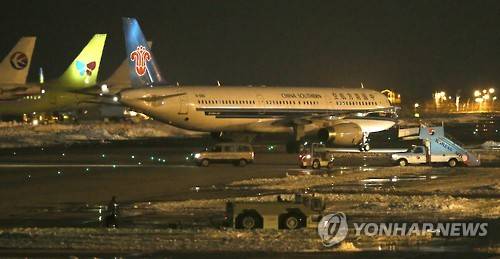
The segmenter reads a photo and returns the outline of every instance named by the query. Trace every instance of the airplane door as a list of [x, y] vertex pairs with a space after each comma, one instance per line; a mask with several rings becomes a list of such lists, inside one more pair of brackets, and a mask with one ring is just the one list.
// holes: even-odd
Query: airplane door
[[180, 96], [179, 97], [179, 109], [178, 114], [183, 115], [187, 115], [188, 113], [188, 101], [187, 94], [185, 94]]

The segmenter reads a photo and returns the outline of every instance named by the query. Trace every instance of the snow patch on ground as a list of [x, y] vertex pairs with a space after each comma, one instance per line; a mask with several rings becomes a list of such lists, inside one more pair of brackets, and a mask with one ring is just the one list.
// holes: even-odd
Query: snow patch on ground
[[0, 148], [8, 148], [65, 144], [83, 141], [99, 141], [122, 140], [162, 137], [195, 137], [202, 136], [203, 133], [180, 129], [157, 121], [143, 121], [139, 122], [84, 122], [77, 124], [54, 124], [34, 126], [30, 125], [12, 122], [0, 122]]

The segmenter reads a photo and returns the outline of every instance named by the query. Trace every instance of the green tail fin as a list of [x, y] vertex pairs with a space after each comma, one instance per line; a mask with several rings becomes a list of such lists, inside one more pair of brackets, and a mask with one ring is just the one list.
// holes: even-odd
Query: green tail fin
[[85, 88], [96, 84], [102, 54], [107, 34], [96, 34], [90, 41], [76, 58], [70, 65], [61, 77], [54, 83], [53, 88], [74, 89]]

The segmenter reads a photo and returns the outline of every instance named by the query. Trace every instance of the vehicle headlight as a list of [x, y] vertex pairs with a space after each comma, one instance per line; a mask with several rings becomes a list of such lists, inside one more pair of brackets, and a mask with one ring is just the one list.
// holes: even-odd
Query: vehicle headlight
[[305, 156], [306, 159], [310, 159], [311, 157], [311, 155], [309, 154]]
[[200, 158], [201, 156], [201, 154], [199, 153], [195, 153], [194, 156], [194, 158]]

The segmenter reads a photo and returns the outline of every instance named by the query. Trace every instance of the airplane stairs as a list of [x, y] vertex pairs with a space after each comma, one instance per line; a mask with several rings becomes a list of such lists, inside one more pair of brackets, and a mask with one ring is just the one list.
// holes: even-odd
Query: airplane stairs
[[470, 166], [480, 166], [480, 158], [475, 154], [465, 149], [461, 143], [448, 136], [445, 135], [443, 126], [429, 126], [422, 123], [420, 127], [408, 128], [400, 129], [398, 136], [404, 140], [412, 140], [414, 139], [427, 140], [430, 146], [431, 154], [435, 155], [446, 154], [451, 152], [456, 154], [461, 157], [465, 165]]

